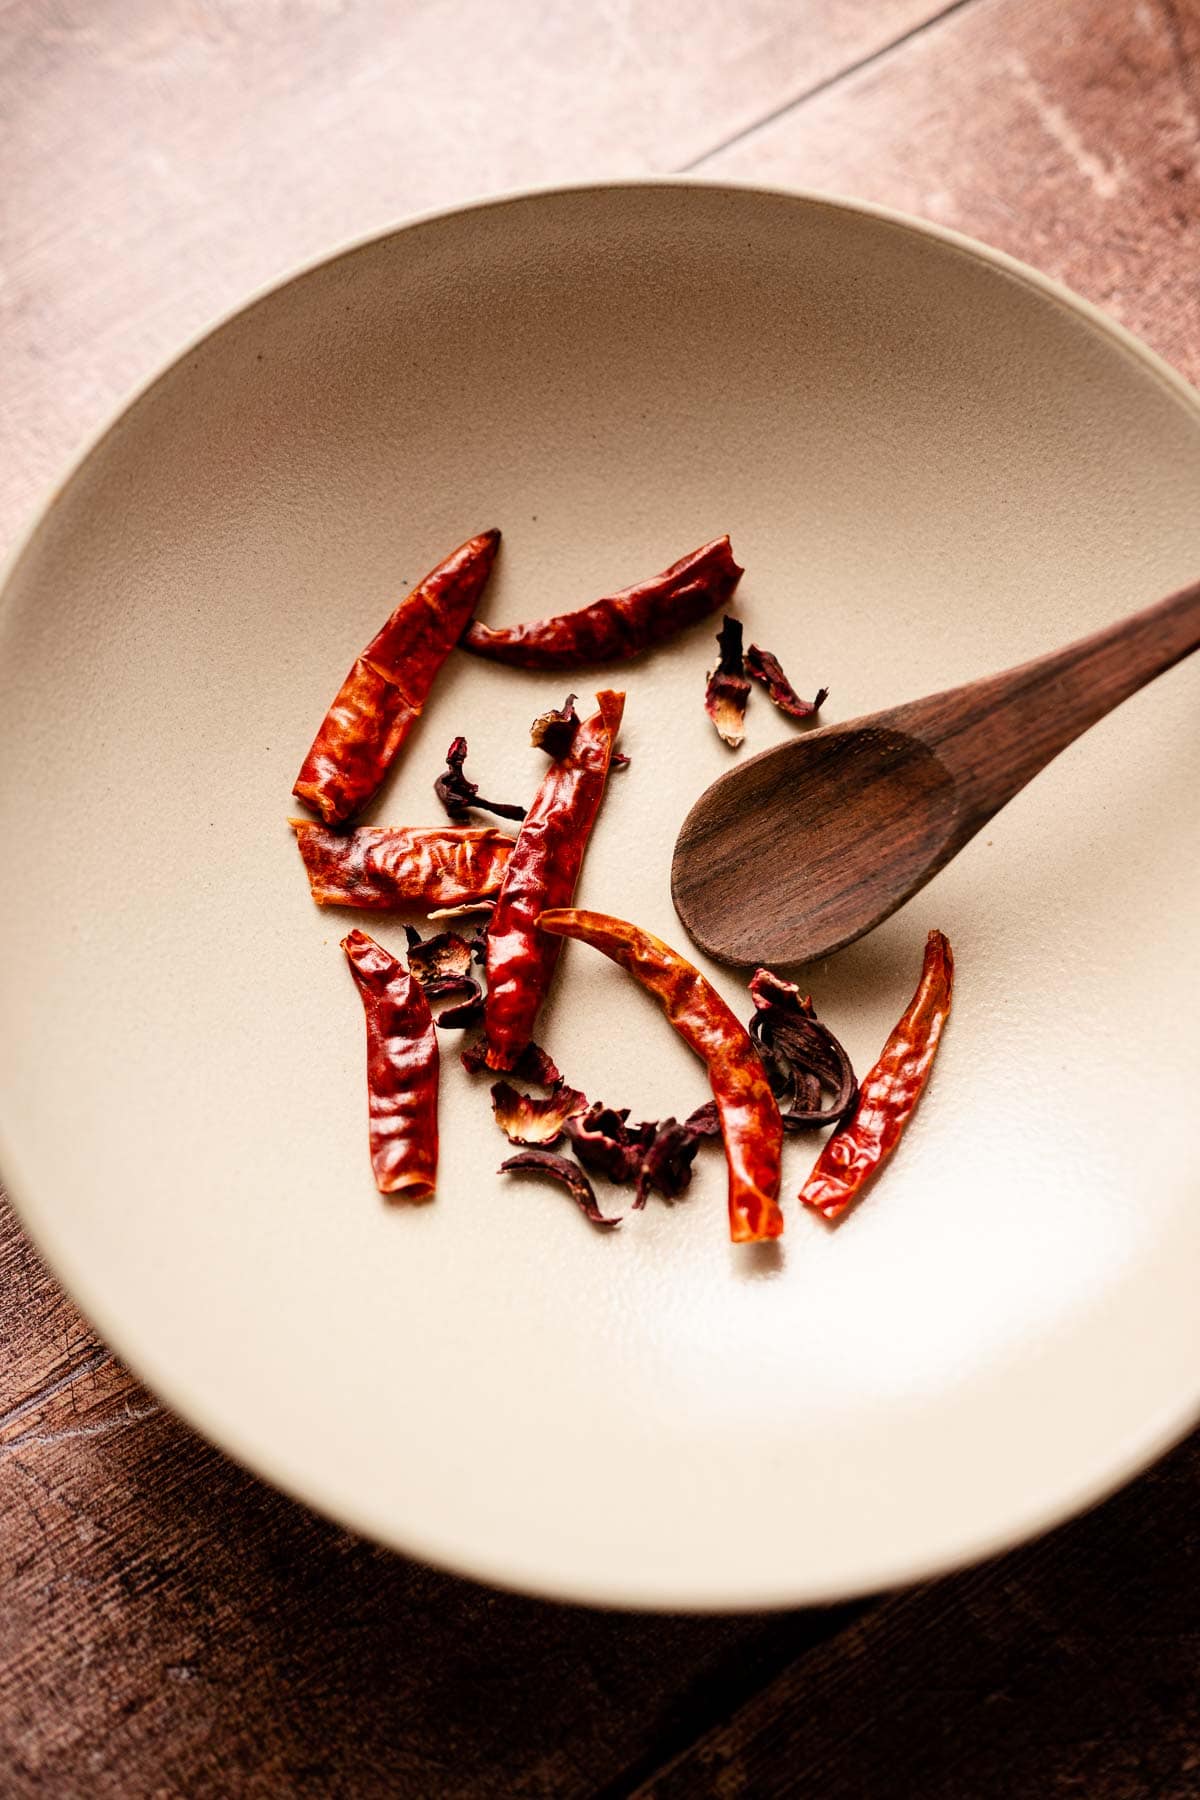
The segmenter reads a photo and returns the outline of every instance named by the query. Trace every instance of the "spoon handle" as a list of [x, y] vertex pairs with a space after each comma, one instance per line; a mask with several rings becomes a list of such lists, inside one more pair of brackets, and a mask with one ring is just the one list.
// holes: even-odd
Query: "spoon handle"
[[1046, 656], [977, 682], [894, 709], [881, 721], [919, 737], [932, 747], [956, 778], [963, 813], [990, 816], [1077, 736], [1151, 680], [1200, 647], [1200, 581], [1144, 609]]

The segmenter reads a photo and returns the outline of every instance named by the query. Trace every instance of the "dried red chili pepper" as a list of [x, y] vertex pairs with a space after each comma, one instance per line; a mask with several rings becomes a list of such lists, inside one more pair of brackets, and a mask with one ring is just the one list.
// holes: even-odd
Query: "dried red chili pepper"
[[731, 1237], [736, 1243], [778, 1237], [784, 1222], [778, 1206], [782, 1133], [779, 1111], [760, 1058], [750, 1036], [715, 989], [695, 967], [659, 939], [622, 920], [594, 912], [566, 909], [544, 912], [538, 923], [543, 931], [589, 943], [623, 967], [661, 1002], [671, 1024], [706, 1063], [721, 1124], [729, 1170], [729, 1212]]
[[537, 1097], [522, 1093], [505, 1080], [492, 1085], [491, 1093], [494, 1115], [497, 1123], [511, 1142], [524, 1145], [550, 1145], [557, 1141], [572, 1116], [585, 1111], [588, 1103], [584, 1093], [560, 1083], [545, 1096]]
[[413, 1201], [431, 1199], [435, 1189], [438, 1155], [437, 1104], [440, 1054], [429, 1006], [421, 986], [391, 954], [360, 930], [354, 930], [342, 941], [366, 1014], [370, 1153], [378, 1191]]
[[292, 823], [310, 882], [312, 897], [319, 905], [336, 905], [378, 910], [475, 906], [497, 895], [515, 840], [492, 827], [360, 827], [344, 836], [314, 822], [294, 819]]
[[472, 615], [495, 559], [501, 533], [492, 529], [468, 540], [434, 568], [398, 605], [388, 620], [355, 661], [332, 704], [305, 759], [293, 791], [329, 824], [344, 823], [376, 793], [390, 764], [421, 711], [437, 673]]
[[[858, 1089], [849, 1056], [828, 1027], [817, 1018], [810, 998], [768, 969], [759, 968], [748, 986], [756, 1010], [750, 1022], [750, 1032], [759, 1048], [781, 1110], [785, 1133], [816, 1129], [841, 1121], [855, 1105]], [[823, 1091], [832, 1095], [826, 1107], [820, 1103]]]
[[708, 673], [705, 697], [705, 708], [723, 741], [735, 749], [744, 741], [744, 715], [751, 686], [743, 671], [742, 641], [744, 628], [736, 618], [726, 616], [717, 639], [720, 654], [718, 664]]
[[501, 1163], [499, 1172], [527, 1172], [547, 1175], [562, 1183], [590, 1222], [600, 1228], [611, 1229], [620, 1225], [620, 1217], [607, 1217], [601, 1213], [591, 1183], [581, 1169], [567, 1158], [550, 1151], [535, 1148], [525, 1150]]
[[566, 670], [594, 664], [626, 660], [659, 643], [728, 602], [743, 571], [733, 558], [728, 536], [723, 536], [697, 549], [654, 578], [605, 597], [578, 611], [498, 630], [473, 621], [461, 639], [465, 649], [520, 668]]
[[793, 718], [804, 719], [815, 714], [828, 696], [828, 688], [820, 688], [810, 703], [799, 696], [788, 680], [775, 655], [751, 643], [745, 653], [744, 662], [745, 672], [763, 686], [769, 697], [778, 708]]
[[606, 689], [597, 695], [599, 711], [580, 727], [567, 754], [548, 768], [514, 846], [487, 931], [488, 994], [485, 1018], [488, 1068], [509, 1072], [532, 1037], [538, 1012], [549, 986], [561, 947], [559, 939], [537, 931], [537, 915], [551, 907], [568, 904], [574, 892], [585, 848], [604, 790], [610, 758], [623, 712], [624, 694]]
[[436, 796], [452, 821], [465, 822], [469, 817], [470, 809], [489, 812], [497, 816], [519, 821], [525, 818], [525, 808], [515, 804], [494, 802], [478, 797], [478, 785], [467, 778], [463, 769], [469, 746], [465, 737], [457, 736], [451, 743], [446, 756], [446, 770], [435, 779], [434, 787]]
[[553, 759], [559, 759], [569, 751], [581, 722], [575, 710], [574, 703], [577, 696], [573, 693], [567, 696], [562, 708], [548, 710], [535, 719], [531, 727], [531, 743]]
[[878, 1060], [862, 1081], [857, 1108], [848, 1122], [828, 1139], [798, 1197], [830, 1221], [838, 1220], [894, 1150], [924, 1089], [951, 1005], [953, 981], [953, 957], [947, 938], [936, 929], [928, 934], [921, 978], [910, 1005], [888, 1038]]

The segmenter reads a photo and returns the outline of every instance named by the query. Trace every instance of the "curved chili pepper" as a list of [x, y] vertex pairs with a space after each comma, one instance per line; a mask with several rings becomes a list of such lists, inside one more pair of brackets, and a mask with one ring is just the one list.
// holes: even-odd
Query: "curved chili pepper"
[[954, 960], [948, 940], [936, 929], [928, 934], [921, 978], [910, 1005], [888, 1038], [879, 1059], [861, 1083], [858, 1104], [849, 1122], [828, 1139], [798, 1197], [830, 1221], [838, 1220], [895, 1149], [924, 1088], [951, 1005]]
[[426, 909], [474, 904], [497, 895], [515, 840], [492, 827], [466, 828], [362, 827], [343, 835], [306, 820], [291, 820], [310, 882], [312, 897], [319, 905], [336, 905], [378, 910], [401, 908]]
[[729, 1171], [729, 1212], [731, 1240], [741, 1242], [775, 1238], [783, 1232], [783, 1218], [777, 1203], [780, 1180], [782, 1128], [779, 1111], [759, 1055], [748, 1034], [721, 996], [694, 966], [658, 938], [620, 919], [589, 911], [564, 909], [544, 912], [537, 923], [543, 931], [589, 943], [623, 967], [660, 1001], [672, 1026], [706, 1063], [721, 1125]]
[[559, 940], [537, 930], [538, 915], [549, 908], [568, 904], [574, 892], [585, 848], [604, 790], [612, 750], [623, 712], [624, 694], [606, 689], [597, 695], [599, 711], [580, 726], [566, 755], [550, 764], [519, 832], [487, 930], [486, 1062], [489, 1069], [510, 1071], [532, 1038], [539, 1008], [548, 990], [561, 947]]
[[472, 615], [491, 569], [500, 540], [500, 531], [490, 530], [468, 540], [440, 563], [404, 598], [353, 665], [329, 709], [299, 773], [293, 792], [329, 824], [342, 823], [359, 810], [376, 793], [390, 764], [421, 711], [438, 671]]
[[430, 1200], [435, 1190], [438, 1155], [437, 1104], [440, 1056], [429, 1005], [421, 986], [397, 960], [361, 930], [353, 930], [342, 942], [366, 1013], [370, 1152], [378, 1191], [413, 1201]]
[[499, 630], [473, 621], [461, 639], [464, 649], [513, 666], [545, 670], [568, 670], [592, 664], [626, 660], [659, 643], [727, 603], [744, 571], [735, 561], [727, 534], [697, 549], [651, 579], [598, 600], [580, 610]]

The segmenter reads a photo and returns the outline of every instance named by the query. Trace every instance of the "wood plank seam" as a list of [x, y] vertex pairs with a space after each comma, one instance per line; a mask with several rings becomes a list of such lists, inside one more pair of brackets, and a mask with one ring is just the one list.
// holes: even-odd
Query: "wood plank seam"
[[[964, 9], [982, 5], [985, 0], [951, 0], [940, 10], [890, 41], [769, 109], [758, 119], [729, 134], [697, 156], [679, 166], [677, 172], [683, 174], [697, 171], [708, 161], [736, 145], [740, 145], [806, 103], [888, 58]], [[1165, 9], [1173, 0], [1158, 0]]]

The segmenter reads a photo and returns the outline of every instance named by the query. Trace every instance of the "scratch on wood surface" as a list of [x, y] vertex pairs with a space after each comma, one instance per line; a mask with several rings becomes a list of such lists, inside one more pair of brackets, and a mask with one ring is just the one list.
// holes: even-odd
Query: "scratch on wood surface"
[[1098, 197], [1109, 200], [1117, 195], [1126, 179], [1127, 171], [1119, 156], [1109, 165], [1085, 146], [1077, 130], [1063, 108], [1049, 97], [1020, 54], [1009, 54], [1006, 64], [1019, 90], [1028, 102], [1045, 130], [1059, 146]]
[[0, 1433], [72, 1386], [84, 1376], [95, 1371], [113, 1360], [111, 1353], [101, 1345], [81, 1362], [62, 1376], [0, 1413]]
[[46, 1432], [29, 1431], [15, 1438], [5, 1445], [0, 1445], [0, 1462], [22, 1450], [53, 1445], [67, 1440], [93, 1438], [116, 1432], [155, 1416], [161, 1409], [156, 1402], [141, 1408], [136, 1408], [127, 1403], [121, 1412], [99, 1420]]

